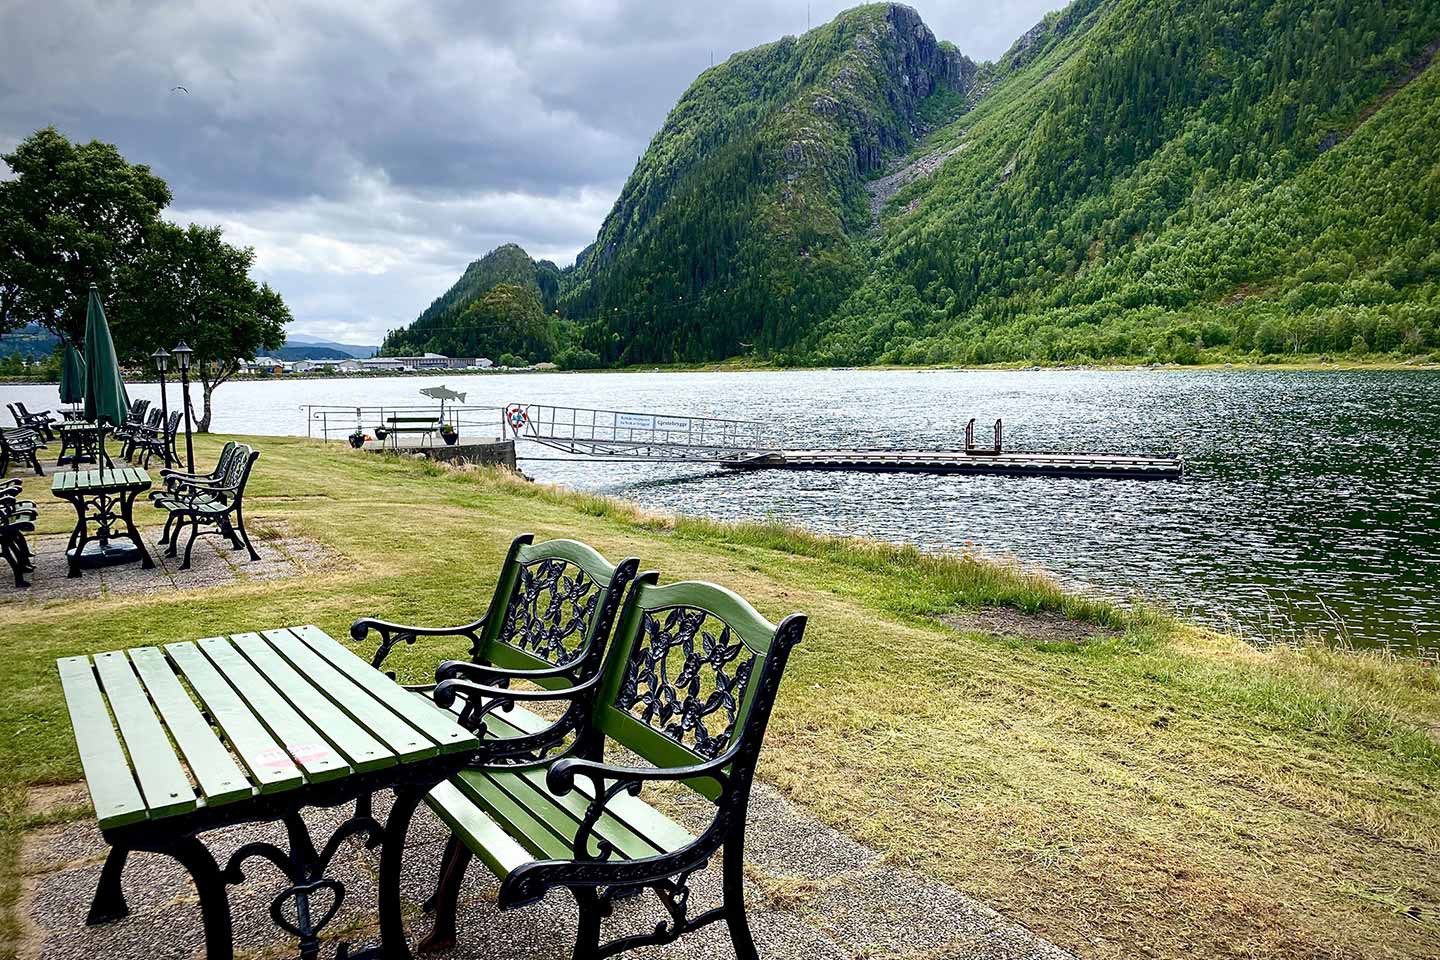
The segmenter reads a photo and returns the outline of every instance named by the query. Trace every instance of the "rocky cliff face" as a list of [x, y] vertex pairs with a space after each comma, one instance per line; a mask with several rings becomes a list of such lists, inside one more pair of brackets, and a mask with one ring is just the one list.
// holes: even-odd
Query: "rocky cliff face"
[[[884, 16], [867, 21], [854, 39], [851, 54], [829, 82], [813, 92], [807, 106], [815, 115], [837, 122], [847, 130], [853, 155], [851, 168], [862, 175], [878, 169], [887, 155], [907, 151], [917, 135], [916, 111], [920, 103], [943, 83], [964, 96], [978, 73], [976, 64], [949, 45], [941, 45], [913, 8], [893, 3], [886, 6]], [[806, 157], [804, 141], [796, 141], [786, 145], [785, 160], [800, 165]]]

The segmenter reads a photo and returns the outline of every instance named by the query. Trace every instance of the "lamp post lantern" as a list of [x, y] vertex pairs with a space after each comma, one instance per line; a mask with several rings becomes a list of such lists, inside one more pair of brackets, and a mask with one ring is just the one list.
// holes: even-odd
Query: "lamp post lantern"
[[[162, 431], [166, 429], [168, 422], [168, 403], [166, 381], [165, 375], [171, 355], [161, 347], [154, 352], [151, 356], [159, 375], [161, 391], [162, 417]], [[175, 465], [172, 461], [173, 435], [163, 436], [163, 459], [167, 468]]]
[[193, 443], [191, 421], [191, 409], [189, 389], [189, 372], [193, 351], [182, 339], [171, 351], [176, 360], [181, 379], [188, 472], [194, 473]]

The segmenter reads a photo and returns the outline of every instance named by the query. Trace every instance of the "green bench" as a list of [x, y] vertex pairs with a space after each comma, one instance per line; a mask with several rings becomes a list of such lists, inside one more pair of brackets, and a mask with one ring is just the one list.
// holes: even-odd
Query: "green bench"
[[155, 506], [168, 512], [162, 542], [167, 543], [167, 556], [177, 556], [179, 535], [186, 526], [191, 528], [180, 569], [189, 569], [196, 537], [213, 533], [225, 537], [235, 550], [246, 549], [252, 562], [260, 559], [248, 535], [244, 521], [244, 493], [254, 465], [260, 454], [248, 445], [241, 444], [222, 450], [223, 474], [213, 482], [197, 477], [182, 483], [166, 483], [166, 489], [151, 500]]
[[[447, 662], [438, 669], [433, 701], [440, 707], [460, 710], [462, 722], [490, 742], [522, 741], [544, 729], [548, 722], [522, 708], [527, 702], [561, 702], [575, 719], [573, 737], [557, 752], [525, 762], [484, 759], [491, 748], [482, 748], [475, 763], [432, 791], [425, 800], [452, 831], [431, 907], [435, 915], [432, 931], [418, 945], [423, 954], [453, 948], [459, 894], [468, 865], [475, 856], [500, 880], [499, 907], [511, 909], [540, 901], [553, 888], [570, 890], [580, 910], [574, 957], [598, 958], [671, 941], [713, 922], [725, 920], [738, 957], [757, 958], [746, 915], [743, 891], [743, 850], [747, 804], [763, 735], [790, 649], [802, 636], [806, 618], [797, 614], [773, 625], [737, 595], [712, 584], [693, 582], [656, 586], [657, 574], [646, 573], [631, 588], [599, 673], [567, 688], [521, 690], [466, 679], [486, 672], [467, 662]], [[601, 923], [616, 899], [643, 889], [654, 891], [666, 918], [649, 933], [601, 942]], [[714, 818], [696, 835], [639, 798], [645, 784], [680, 783], [714, 804]], [[694, 916], [689, 915], [690, 877], [721, 853], [723, 904]], [[618, 747], [649, 765], [613, 765], [605, 756]]]

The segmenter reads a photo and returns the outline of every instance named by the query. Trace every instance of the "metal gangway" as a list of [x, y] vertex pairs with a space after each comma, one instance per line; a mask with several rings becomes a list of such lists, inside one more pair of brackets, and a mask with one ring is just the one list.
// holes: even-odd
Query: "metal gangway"
[[539, 404], [513, 403], [502, 411], [504, 427], [514, 439], [531, 441], [577, 457], [654, 462], [729, 463], [766, 455], [780, 450], [766, 424], [753, 421], [595, 409]]

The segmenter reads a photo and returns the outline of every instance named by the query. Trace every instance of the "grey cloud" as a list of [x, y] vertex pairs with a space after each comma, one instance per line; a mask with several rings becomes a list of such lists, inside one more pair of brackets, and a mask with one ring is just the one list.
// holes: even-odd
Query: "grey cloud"
[[[590, 240], [629, 170], [679, 95], [713, 59], [805, 29], [805, 4], [795, 0], [666, 3], [635, 0], [514, 0], [417, 4], [398, 0], [234, 3], [91, 0], [0, 0], [0, 144], [8, 147], [39, 127], [52, 123], [74, 139], [114, 141], [130, 160], [148, 163], [173, 186], [176, 217], [223, 223], [236, 239], [256, 246], [262, 273], [292, 302], [299, 331], [367, 336], [408, 321], [470, 261], [501, 241], [516, 240], [533, 253], [567, 263]], [[918, 4], [931, 29], [977, 59], [995, 57], [1059, 0], [1022, 0], [998, 5], [970, 2]], [[811, 2], [812, 24], [824, 23], [851, 3]]]

